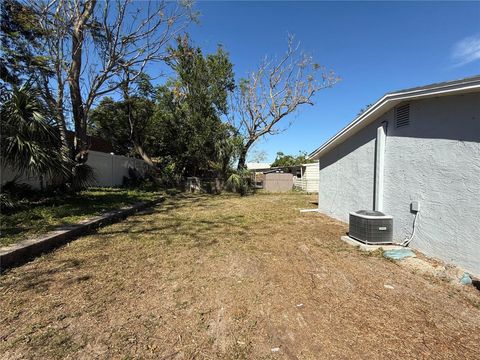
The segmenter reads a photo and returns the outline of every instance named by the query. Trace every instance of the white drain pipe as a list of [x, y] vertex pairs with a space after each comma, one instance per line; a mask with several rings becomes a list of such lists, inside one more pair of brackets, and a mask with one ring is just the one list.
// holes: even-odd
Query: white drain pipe
[[376, 161], [375, 166], [375, 183], [374, 206], [374, 210], [383, 212], [383, 204], [384, 182], [384, 169], [385, 155], [386, 137], [387, 123], [385, 122], [381, 126], [377, 128], [376, 147], [376, 153], [375, 157]]

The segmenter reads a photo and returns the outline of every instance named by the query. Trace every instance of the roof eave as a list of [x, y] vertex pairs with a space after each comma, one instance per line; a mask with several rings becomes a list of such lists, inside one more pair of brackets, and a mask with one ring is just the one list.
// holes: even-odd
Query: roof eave
[[311, 153], [308, 157], [310, 159], [318, 160], [320, 156], [324, 154], [356, 133], [374, 121], [397, 104], [407, 100], [413, 100], [438, 96], [444, 96], [459, 93], [466, 93], [480, 90], [480, 77], [469, 81], [451, 84], [447, 83], [440, 86], [427, 88], [420, 88], [409, 91], [401, 91], [393, 93], [387, 93], [364, 112], [360, 115], [321, 146]]

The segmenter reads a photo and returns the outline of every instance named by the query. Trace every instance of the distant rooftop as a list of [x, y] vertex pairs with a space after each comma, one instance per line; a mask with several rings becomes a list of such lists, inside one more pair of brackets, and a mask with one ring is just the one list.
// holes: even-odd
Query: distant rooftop
[[246, 164], [248, 170], [269, 169], [271, 167], [270, 163], [264, 163], [252, 162]]

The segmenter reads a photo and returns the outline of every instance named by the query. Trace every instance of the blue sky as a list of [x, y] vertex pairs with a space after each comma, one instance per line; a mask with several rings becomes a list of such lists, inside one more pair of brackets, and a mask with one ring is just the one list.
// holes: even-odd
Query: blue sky
[[309, 152], [313, 150], [353, 119], [361, 108], [375, 101], [386, 92], [416, 86], [480, 74], [480, 2], [266, 2], [199, 1], [195, 6], [201, 13], [200, 24], [191, 26], [188, 30], [193, 41], [207, 53], [215, 51], [217, 44], [222, 44], [230, 54], [237, 78], [245, 77], [249, 71], [254, 69], [264, 55], [279, 55], [285, 50], [287, 33], [294, 33], [303, 49], [311, 53], [317, 62], [334, 70], [343, 80], [333, 88], [324, 90], [316, 96], [314, 106], [301, 108], [289, 130], [284, 133], [261, 141], [256, 147], [256, 151], [264, 150], [268, 155], [268, 161], [272, 161], [277, 151], [294, 154], [302, 150]]

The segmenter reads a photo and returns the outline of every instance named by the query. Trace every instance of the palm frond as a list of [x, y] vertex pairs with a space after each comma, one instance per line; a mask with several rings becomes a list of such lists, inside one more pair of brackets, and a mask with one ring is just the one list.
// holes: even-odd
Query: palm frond
[[76, 164], [73, 169], [72, 178], [72, 189], [76, 191], [86, 188], [93, 185], [95, 180], [95, 174], [94, 169], [90, 166], [84, 163], [80, 164]]
[[69, 173], [68, 166], [62, 161], [59, 150], [60, 142], [59, 134], [53, 126], [48, 122], [45, 109], [40, 99], [40, 92], [27, 83], [19, 87], [14, 87], [7, 99], [0, 108], [1, 130], [1, 158], [2, 165], [7, 165], [29, 176], [38, 175], [44, 175], [51, 176], [57, 174], [65, 175]]

